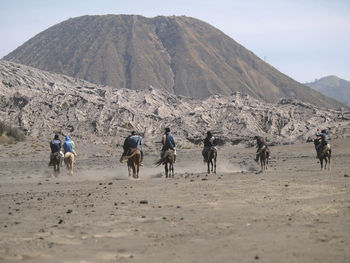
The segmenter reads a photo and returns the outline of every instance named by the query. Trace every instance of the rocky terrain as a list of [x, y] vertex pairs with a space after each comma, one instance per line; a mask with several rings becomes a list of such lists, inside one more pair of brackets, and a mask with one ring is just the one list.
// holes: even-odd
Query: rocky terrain
[[83, 79], [93, 83], [105, 85], [118, 89], [125, 88], [135, 90], [148, 89], [149, 85], [173, 94], [202, 99], [217, 94], [229, 96], [234, 92], [241, 92], [259, 100], [271, 103], [278, 103], [280, 98], [294, 98], [326, 108], [340, 108], [343, 104], [295, 81], [259, 58], [219, 30], [204, 22], [194, 18], [182, 16], [177, 16], [148, 18], [135, 15], [105, 15], [103, 16], [85, 16], [69, 19], [47, 29], [34, 37], [3, 58], [3, 59], [45, 70]]
[[238, 92], [229, 96], [214, 95], [204, 100], [197, 100], [172, 94], [166, 91], [150, 87], [145, 90], [115, 89], [107, 86], [100, 86], [62, 75], [54, 74], [29, 67], [0, 60], [0, 118], [8, 124], [23, 130], [32, 137], [48, 140], [52, 137], [54, 133], [67, 134], [80, 141], [110, 144], [121, 144], [124, 139], [133, 129], [144, 135], [146, 147], [152, 149], [156, 147], [166, 126], [170, 127], [178, 141], [179, 147], [188, 148], [201, 143], [207, 130], [211, 130], [219, 139], [219, 144], [233, 145], [241, 143], [246, 145], [252, 143], [254, 136], [258, 134], [265, 136], [270, 143], [284, 143], [305, 142], [308, 138], [313, 136], [317, 128], [328, 128], [333, 138], [342, 137], [346, 126], [350, 120], [350, 112], [346, 110], [321, 109], [311, 104], [291, 99], [282, 99], [276, 104], [264, 103]]
[[[240, 92], [227, 96], [215, 95], [203, 100], [196, 100], [151, 87], [144, 90], [116, 89], [108, 86], [101, 86], [82, 80], [0, 60], [0, 119], [11, 127], [18, 127], [28, 135], [24, 142], [0, 144], [0, 262], [52, 263], [151, 262], [272, 262], [349, 263], [350, 227], [350, 181], [349, 151], [350, 143], [350, 113], [348, 109], [337, 110], [320, 108], [308, 103], [292, 99], [282, 99], [277, 103], [264, 103]], [[56, 132], [70, 135], [76, 143], [77, 157], [73, 176], [68, 176], [63, 166], [60, 175], [54, 175], [52, 167], [48, 167], [49, 153], [48, 142]], [[144, 134], [145, 161], [140, 171], [140, 180], [128, 179], [126, 166], [118, 161], [122, 151], [120, 144], [132, 129]], [[159, 157], [159, 140], [165, 126], [170, 126], [179, 142], [174, 179], [163, 179], [163, 167], [155, 167], [154, 163]], [[318, 127], [330, 130], [332, 151], [332, 170], [320, 171], [313, 143], [305, 143]], [[200, 144], [207, 130], [212, 130], [219, 139], [217, 169], [217, 174], [206, 174], [206, 166], [202, 161]], [[253, 137], [257, 133], [267, 137], [271, 153], [270, 166], [268, 172], [260, 173], [259, 165], [253, 159], [256, 150], [253, 146]]]
[[350, 82], [346, 80], [340, 78], [336, 76], [329, 76], [322, 78], [313, 82], [307, 83], [304, 84], [320, 92], [325, 95], [335, 99], [348, 105], [350, 105]]

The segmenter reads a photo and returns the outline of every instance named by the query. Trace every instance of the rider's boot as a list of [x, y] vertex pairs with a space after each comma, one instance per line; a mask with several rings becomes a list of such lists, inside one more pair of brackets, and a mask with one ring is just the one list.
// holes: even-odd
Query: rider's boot
[[140, 166], [143, 166], [143, 158], [141, 158]]

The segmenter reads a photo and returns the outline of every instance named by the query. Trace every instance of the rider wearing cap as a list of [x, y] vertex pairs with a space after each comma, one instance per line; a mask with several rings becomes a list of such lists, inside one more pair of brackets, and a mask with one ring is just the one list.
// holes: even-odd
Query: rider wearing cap
[[51, 151], [50, 158], [49, 166], [53, 165], [52, 164], [52, 160], [53, 160], [54, 153], [59, 152], [61, 156], [62, 157], [63, 157], [63, 153], [61, 151], [61, 140], [59, 139], [59, 135], [57, 134], [55, 134], [54, 139], [53, 138], [50, 142], [50, 147]]
[[162, 144], [163, 146], [161, 150], [161, 158], [163, 158], [166, 151], [169, 150], [169, 149], [174, 151], [174, 162], [176, 162], [176, 142], [173, 136], [170, 132], [170, 128], [166, 127], [168, 128], [165, 128], [165, 132], [162, 139]]
[[143, 143], [142, 136], [138, 134], [134, 131], [132, 131], [130, 135], [125, 139], [123, 147], [124, 151], [122, 155], [123, 156], [129, 155], [131, 147], [132, 148], [137, 148], [140, 150], [141, 154], [141, 167], [143, 162], [144, 153], [141, 146]]
[[326, 130], [324, 129], [320, 131], [322, 132], [319, 132], [319, 129], [317, 129], [316, 136], [319, 137], [320, 143], [317, 147], [318, 148], [315, 150], [319, 151], [317, 150], [324, 148], [322, 147], [328, 146], [328, 134]]

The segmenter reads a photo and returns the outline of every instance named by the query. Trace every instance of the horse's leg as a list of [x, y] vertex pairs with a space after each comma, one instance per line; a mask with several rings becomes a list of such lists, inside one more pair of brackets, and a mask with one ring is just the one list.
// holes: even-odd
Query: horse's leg
[[136, 170], [136, 178], [139, 178], [139, 174], [140, 160], [141, 159], [137, 158], [135, 164], [136, 168], [135, 166]]
[[328, 156], [328, 170], [331, 170], [331, 156]]
[[[131, 171], [132, 173], [131, 169], [131, 165], [132, 164], [128, 163], [128, 176], [131, 177]], [[129, 161], [128, 160], [128, 162], [129, 162]]]
[[321, 167], [321, 170], [323, 170], [323, 158], [319, 158]]
[[213, 158], [214, 170], [215, 175], [216, 173], [216, 166], [217, 152], [214, 152]]
[[164, 164], [165, 170], [165, 175], [167, 179], [168, 177], [168, 163], [166, 163]]
[[136, 159], [132, 164], [133, 178], [137, 178], [136, 171]]
[[72, 175], [72, 167], [71, 158], [69, 161], [69, 175]]
[[73, 175], [74, 165], [74, 161], [72, 156], [71, 161], [71, 175]]
[[170, 171], [173, 179], [174, 177], [174, 166], [175, 160], [175, 156], [173, 153], [172, 158], [171, 167], [171, 171]]
[[269, 157], [267, 157], [266, 160], [266, 170], [268, 170], [269, 161]]

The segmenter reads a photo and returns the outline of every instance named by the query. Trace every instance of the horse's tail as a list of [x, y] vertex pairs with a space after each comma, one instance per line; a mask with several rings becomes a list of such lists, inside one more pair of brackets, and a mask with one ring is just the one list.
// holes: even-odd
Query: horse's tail
[[164, 161], [164, 158], [162, 158], [153, 164], [157, 167], [161, 165]]
[[163, 154], [165, 155], [153, 164], [157, 167], [164, 163], [168, 161], [171, 153], [168, 151], [167, 151]]
[[121, 164], [123, 161], [127, 161], [128, 159], [133, 157], [134, 156], [139, 152], [137, 151], [141, 151], [139, 149], [135, 150], [132, 154], [125, 156], [126, 155], [122, 156], [121, 156], [120, 160]]

